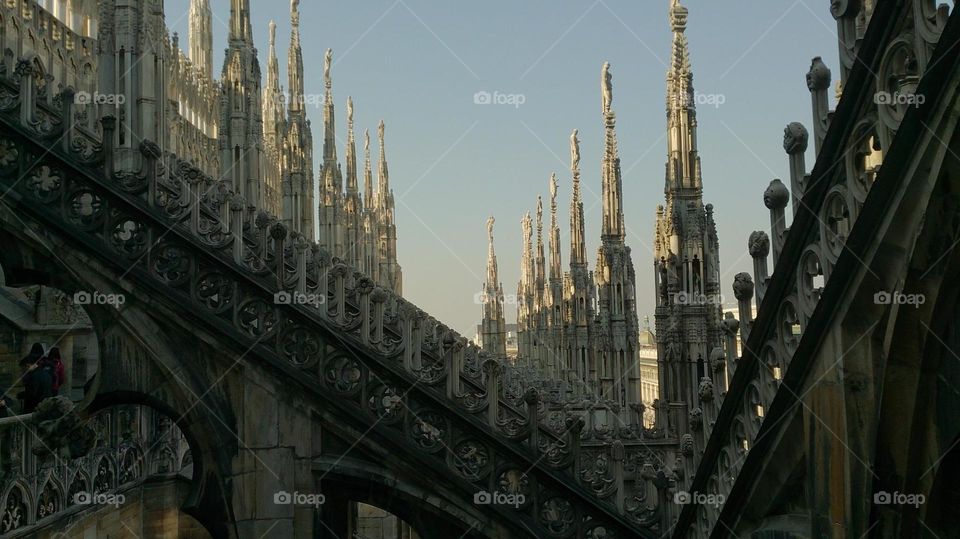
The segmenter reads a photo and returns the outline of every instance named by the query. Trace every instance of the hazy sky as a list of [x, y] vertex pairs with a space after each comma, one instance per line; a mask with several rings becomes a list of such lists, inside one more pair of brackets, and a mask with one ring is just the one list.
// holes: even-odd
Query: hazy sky
[[[535, 208], [537, 193], [545, 196], [545, 230], [549, 225], [549, 175], [557, 171], [560, 186], [559, 215], [565, 268], [569, 253], [569, 134], [576, 127], [580, 132], [588, 257], [593, 268], [600, 234], [600, 163], [604, 130], [600, 110], [600, 71], [603, 61], [610, 61], [622, 171], [625, 218], [637, 274], [639, 316], [654, 314], [652, 246], [656, 205], [662, 202], [665, 158], [665, 76], [671, 48], [667, 0], [485, 0], [390, 0], [334, 1], [304, 0], [300, 5], [307, 94], [322, 94], [323, 50], [334, 49], [333, 90], [337, 106], [338, 155], [343, 159], [346, 136], [345, 107], [347, 96], [354, 97], [359, 142], [366, 127], [375, 135], [377, 121], [385, 119], [391, 182], [396, 197], [399, 259], [404, 271], [404, 296], [471, 339], [482, 310], [473, 300], [482, 287], [486, 262], [486, 218], [493, 214], [500, 275], [506, 295], [515, 293], [519, 275], [522, 214]], [[769, 228], [769, 215], [762, 203], [762, 192], [773, 177], [788, 178], [788, 160], [782, 148], [783, 127], [793, 120], [811, 126], [811, 104], [804, 77], [813, 56], [822, 56], [838, 78], [836, 26], [823, 0], [769, 0], [749, 2], [683, 1], [690, 11], [688, 30], [696, 89], [706, 102], [697, 107], [705, 202], [714, 203], [720, 241], [723, 294], [731, 304], [733, 275], [753, 268], [745, 244], [750, 231]], [[290, 2], [251, 0], [254, 34], [266, 76], [269, 20], [278, 23], [278, 54], [285, 87]], [[215, 17], [215, 68], [219, 73], [227, 37], [230, 0], [211, 0]], [[189, 0], [166, 0], [166, 18], [186, 49]], [[322, 112], [311, 108], [316, 156], [322, 155]], [[480, 91], [502, 94], [511, 104], [476, 105], [473, 97]], [[506, 306], [508, 322], [516, 319], [516, 306]]]

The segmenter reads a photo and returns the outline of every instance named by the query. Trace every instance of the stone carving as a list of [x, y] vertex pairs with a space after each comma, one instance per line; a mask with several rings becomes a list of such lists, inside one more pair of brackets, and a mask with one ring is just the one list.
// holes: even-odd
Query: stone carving
[[753, 231], [749, 237], [748, 244], [748, 250], [752, 258], [765, 258], [768, 256], [770, 248], [770, 243], [769, 236], [763, 231]]
[[831, 73], [829, 68], [825, 65], [820, 56], [813, 58], [810, 69], [806, 75], [806, 79], [808, 88], [811, 92], [827, 90], [830, 86], [831, 80]]
[[733, 287], [735, 297], [740, 301], [748, 301], [753, 297], [754, 285], [752, 278], [749, 273], [742, 272], [735, 275]]
[[36, 425], [35, 432], [42, 442], [39, 447], [34, 448], [34, 453], [43, 458], [54, 456], [62, 458], [73, 459], [87, 455], [93, 448], [96, 437], [96, 432], [81, 420], [73, 404], [68, 398], [60, 396], [47, 399], [41, 402], [31, 421]]
[[789, 155], [801, 154], [806, 151], [808, 146], [809, 134], [806, 128], [800, 122], [792, 122], [785, 127], [783, 146], [785, 151]]
[[602, 69], [601, 77], [602, 93], [602, 113], [607, 114], [611, 113], [612, 99], [612, 75], [610, 72], [610, 66], [609, 62], [604, 62]]
[[773, 210], [777, 210], [785, 208], [789, 200], [789, 191], [779, 178], [771, 181], [771, 182], [766, 190], [765, 190], [763, 198], [765, 206], [769, 209]]

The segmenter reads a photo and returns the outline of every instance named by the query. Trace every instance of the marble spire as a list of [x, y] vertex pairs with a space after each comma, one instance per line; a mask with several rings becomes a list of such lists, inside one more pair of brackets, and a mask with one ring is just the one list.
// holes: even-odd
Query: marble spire
[[300, 32], [300, 17], [299, 6], [300, 0], [291, 0], [291, 40], [288, 55], [288, 89], [290, 96], [289, 105], [290, 115], [304, 115], [304, 68]]
[[552, 173], [550, 180], [551, 208], [550, 241], [549, 245], [550, 257], [549, 281], [554, 282], [558, 282], [563, 278], [562, 261], [560, 241], [560, 231], [557, 219], [557, 212], [558, 206], [557, 202], [558, 186], [557, 178], [555, 173]]
[[240, 41], [253, 47], [253, 42], [250, 19], [250, 9], [249, 0], [231, 0], [231, 7], [230, 34], [230, 41]]
[[346, 153], [347, 170], [346, 175], [346, 191], [348, 195], [355, 195], [359, 193], [359, 189], [357, 173], [357, 165], [354, 128], [354, 121], [353, 114], [354, 110], [352, 98], [348, 96], [347, 105], [347, 127], [348, 131]]
[[605, 147], [602, 165], [602, 212], [603, 216], [602, 231], [602, 236], [604, 240], [624, 242], [625, 236], [622, 201], [622, 183], [615, 127], [616, 122], [615, 115], [612, 109], [612, 76], [610, 72], [610, 63], [603, 63], [601, 76], [602, 108], [605, 124]]
[[207, 77], [213, 77], [213, 61], [212, 56], [213, 46], [212, 23], [212, 11], [208, 0], [191, 0], [189, 15], [189, 30], [190, 52], [189, 57], [194, 66], [198, 69]]
[[587, 264], [585, 244], [584, 219], [584, 211], [581, 193], [580, 180], [580, 151], [578, 135], [578, 130], [574, 130], [570, 137], [571, 171], [573, 183], [570, 212], [571, 246], [570, 263], [571, 267], [580, 266], [585, 268]]
[[371, 153], [370, 146], [370, 137], [369, 130], [364, 130], [364, 149], [365, 153], [364, 176], [364, 201], [365, 207], [370, 208], [375, 207], [372, 173]]

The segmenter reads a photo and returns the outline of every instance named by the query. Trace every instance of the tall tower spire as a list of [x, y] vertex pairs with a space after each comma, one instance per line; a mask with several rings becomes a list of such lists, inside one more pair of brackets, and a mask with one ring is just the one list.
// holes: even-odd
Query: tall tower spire
[[504, 298], [502, 285], [499, 281], [497, 262], [494, 248], [493, 231], [495, 220], [492, 216], [487, 219], [488, 245], [488, 255], [486, 281], [484, 285], [483, 302], [483, 314], [481, 331], [482, 347], [495, 358], [502, 360], [506, 360], [506, 339], [505, 322], [503, 314], [503, 304]]
[[213, 64], [212, 55], [213, 47], [212, 24], [212, 11], [209, 4], [209, 0], [192, 0], [190, 5], [189, 22], [190, 59], [194, 66], [198, 69], [207, 77], [213, 77]]
[[551, 283], [560, 281], [563, 277], [561, 256], [560, 237], [560, 232], [557, 220], [557, 204], [558, 184], [556, 174], [551, 174], [550, 183], [551, 205], [550, 209], [551, 213], [550, 238], [549, 251], [550, 249], [550, 265], [549, 278]]
[[248, 205], [260, 207], [270, 197], [264, 176], [264, 167], [262, 90], [261, 86], [262, 72], [254, 45], [250, 23], [249, 0], [232, 0], [229, 45], [225, 55], [221, 80], [221, 121], [219, 127], [219, 146], [221, 153], [221, 164], [224, 178], [232, 184], [235, 192], [243, 196]]
[[587, 263], [586, 258], [584, 224], [584, 212], [580, 184], [580, 150], [577, 129], [572, 132], [570, 139], [571, 165], [571, 171], [573, 182], [572, 194], [570, 211], [571, 245], [570, 263], [571, 267], [578, 266], [586, 267]]
[[523, 243], [521, 259], [521, 276], [518, 288], [517, 324], [518, 358], [522, 360], [528, 365], [532, 364], [534, 351], [534, 330], [536, 325], [534, 320], [535, 308], [535, 297], [534, 293], [535, 281], [535, 265], [533, 253], [533, 228], [531, 215], [528, 211], [521, 220]]
[[277, 25], [272, 19], [269, 24], [269, 50], [267, 83], [264, 92], [263, 106], [264, 136], [268, 150], [275, 151], [282, 145], [278, 139], [282, 136], [281, 125], [284, 115], [283, 95], [279, 80], [279, 64], [276, 52], [276, 35]]
[[388, 170], [385, 152], [385, 123], [381, 119], [378, 128], [380, 151], [378, 178], [377, 210], [380, 230], [379, 244], [382, 250], [380, 258], [380, 273], [381, 285], [390, 288], [400, 295], [402, 278], [401, 269], [398, 263], [396, 246], [397, 240], [397, 235], [395, 223], [395, 208], [394, 197], [390, 187]]
[[300, 19], [299, 6], [300, 0], [291, 0], [291, 41], [288, 53], [288, 90], [290, 94], [290, 115], [302, 115], [304, 110], [304, 69], [300, 36]]
[[602, 189], [603, 214], [602, 233], [603, 239], [622, 243], [625, 237], [622, 202], [622, 185], [620, 167], [615, 128], [615, 114], [612, 109], [612, 76], [610, 72], [610, 65], [607, 61], [603, 66], [601, 76], [602, 102], [602, 110], [605, 122], [605, 150], [602, 165], [602, 176], [603, 180]]
[[318, 216], [320, 233], [318, 242], [331, 253], [343, 253], [345, 243], [341, 201], [343, 194], [342, 176], [337, 159], [334, 105], [332, 91], [331, 69], [332, 65], [332, 49], [327, 49], [324, 58], [324, 75], [325, 95], [323, 112], [324, 126], [323, 156], [320, 188], [321, 198], [318, 209]]
[[538, 301], [537, 309], [541, 308], [543, 304], [542, 300], [545, 283], [545, 262], [543, 238], [543, 210], [542, 197], [538, 195], [537, 202], [536, 227], [537, 227], [537, 243], [536, 264], [535, 268], [536, 274], [535, 278], [536, 294]]
[[348, 96], [347, 105], [347, 122], [348, 130], [346, 156], [347, 165], [346, 184], [346, 191], [348, 195], [353, 194], [358, 194], [359, 190], [357, 172], [357, 166], [354, 129], [354, 122], [353, 115], [354, 109], [352, 97]]
[[369, 130], [364, 130], [364, 149], [365, 153], [364, 176], [364, 201], [365, 207], [372, 208], [375, 206], [374, 201], [374, 194], [372, 176], [371, 151], [370, 148], [370, 137]]
[[[719, 269], [719, 247], [712, 206], [703, 204], [700, 160], [697, 149], [697, 126], [691, 62], [685, 33], [689, 11], [676, 0], [670, 0], [669, 21], [673, 33], [672, 58], [666, 79], [668, 146], [664, 188], [666, 204], [657, 208], [654, 271], [655, 280], [659, 386], [661, 399], [669, 405], [684, 403], [692, 410], [699, 405], [698, 387], [702, 378], [711, 376], [709, 359], [722, 344]], [[670, 415], [666, 428], [675, 434], [686, 419]]]
[[667, 77], [668, 160], [665, 183], [665, 192], [685, 190], [693, 190], [699, 193], [702, 188], [700, 169], [700, 161], [697, 148], [697, 124], [692, 72], [688, 44], [685, 33], [689, 11], [676, 0], [671, 0], [670, 15], [670, 23], [673, 34], [672, 57]]
[[231, 7], [230, 36], [230, 41], [240, 41], [252, 46], [253, 41], [250, 20], [250, 13], [249, 0], [231, 0]]
[[381, 203], [385, 202], [386, 194], [390, 192], [389, 181], [389, 176], [387, 162], [385, 154], [385, 122], [381, 120], [378, 127], [379, 149], [378, 187], [379, 199]]

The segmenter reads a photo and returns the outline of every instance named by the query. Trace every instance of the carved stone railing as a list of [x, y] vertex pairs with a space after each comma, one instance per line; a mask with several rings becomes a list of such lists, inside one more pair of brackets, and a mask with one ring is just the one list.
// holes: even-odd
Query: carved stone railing
[[[495, 506], [501, 517], [553, 536], [598, 537], [602, 534], [642, 535], [647, 521], [620, 509], [625, 501], [592, 489], [597, 477], [583, 479], [577, 471], [582, 420], [566, 418], [560, 431], [538, 423], [537, 395], [531, 394], [520, 407], [500, 398], [500, 366], [459, 334], [299, 236], [288, 232], [276, 218], [249, 206], [226, 185], [146, 141], [139, 146], [146, 165], [141, 173], [113, 171], [113, 147], [101, 147], [88, 132], [60, 119], [76, 117], [70, 89], [58, 99], [59, 111], [37, 104], [31, 63], [21, 62], [12, 77], [0, 77], [0, 181], [19, 214], [59, 231], [140, 286], [224, 336], [225, 342], [252, 350], [248, 356], [272, 364], [344, 416], [369, 421], [385, 437], [406, 446], [413, 458], [434, 469], [449, 468], [450, 481], [466, 493], [509, 489], [526, 495], [528, 503], [518, 508]], [[103, 140], [113, 140], [116, 120], [103, 118]], [[339, 352], [324, 353], [329, 345]]]
[[[791, 363], [818, 306], [821, 294], [841, 253], [903, 118], [918, 104], [915, 92], [947, 20], [945, 7], [935, 8], [933, 0], [873, 3], [852, 0], [833, 3], [833, 13], [838, 21], [844, 92], [835, 113], [827, 109], [830, 72], [819, 57], [814, 59], [806, 78], [812, 99], [816, 167], [808, 174], [803, 160], [810, 135], [800, 123], [792, 123], [785, 128], [784, 147], [790, 162], [790, 190], [779, 180], [773, 180], [762, 197], [772, 219], [770, 233], [759, 231], [752, 233], [747, 244], [754, 261], [754, 275], [738, 273], [733, 288], [739, 303], [740, 320], [728, 320], [734, 335], [739, 325], [743, 356], [731, 363], [732, 379], [722, 404], [710, 418], [704, 409], [704, 422], [713, 421], [713, 430], [705, 443], [695, 439], [695, 454], [700, 457], [695, 476], [687, 489], [722, 503], [683, 506], [675, 531], [675, 537], [704, 537], [709, 536], [740, 473], [740, 469], [757, 437], [766, 431], [765, 419], [784, 378], [790, 375]], [[726, 357], [736, 357], [736, 338], [726, 339]], [[767, 256], [772, 247], [775, 270], [771, 278], [767, 273]], [[793, 198], [793, 220], [788, 229], [785, 209]], [[758, 307], [756, 321], [752, 315], [754, 294]]]
[[[49, 448], [38, 434], [41, 429], [31, 414], [0, 419], [0, 534], [4, 537], [25, 537], [65, 515], [103, 507], [110, 504], [122, 505], [125, 492], [150, 477], [175, 475], [184, 472], [192, 462], [188, 444], [179, 429], [169, 418], [143, 406], [119, 406], [100, 412], [87, 421], [96, 435], [93, 449], [85, 456], [72, 458], [55, 448]], [[58, 456], [50, 455], [55, 449]]]

